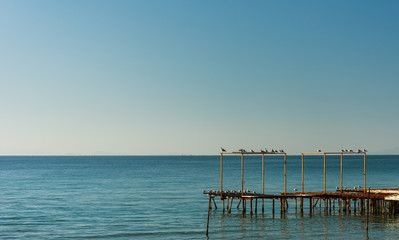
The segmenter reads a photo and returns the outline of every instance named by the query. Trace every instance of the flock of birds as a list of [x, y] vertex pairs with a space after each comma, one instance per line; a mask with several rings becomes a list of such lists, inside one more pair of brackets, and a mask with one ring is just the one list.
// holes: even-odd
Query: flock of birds
[[[281, 150], [277, 150], [271, 149], [270, 151], [265, 148], [263, 151], [262, 149], [258, 152], [263, 153], [285, 153], [284, 150], [280, 149]], [[239, 149], [238, 152], [244, 153], [248, 152], [244, 149]], [[220, 149], [221, 152], [226, 152], [226, 151], [222, 146]], [[255, 151], [251, 149], [250, 151], [251, 153], [255, 153]]]
[[[353, 153], [355, 151], [352, 150], [344, 149], [340, 151], [343, 152], [349, 152]], [[368, 151], [365, 149], [363, 151], [359, 149], [358, 148], [357, 153], [361, 153], [364, 152], [364, 153]]]
[[[237, 194], [241, 194], [241, 190], [238, 191], [234, 190], [227, 190], [223, 191], [217, 190], [203, 190], [203, 194], [213, 194], [218, 195], [222, 193], [225, 194], [230, 194], [228, 193]], [[248, 189], [247, 189], [243, 191], [243, 193], [248, 194], [256, 194], [256, 192], [255, 191], [251, 191]], [[360, 186], [354, 186], [353, 189], [362, 189], [362, 186], [358, 185]], [[299, 190], [296, 188], [294, 188], [293, 191], [296, 192]], [[337, 191], [341, 190], [340, 189], [337, 185], [336, 190]], [[344, 190], [346, 190], [349, 188], [345, 187]]]
[[[221, 192], [220, 190], [203, 190], [203, 193], [206, 194], [214, 194], [218, 195], [222, 193], [227, 194], [231, 193], [234, 194], [241, 194], [241, 190], [238, 191], [234, 190], [226, 190]], [[248, 194], [256, 194], [256, 192], [255, 191], [251, 191], [248, 189], [247, 189], [243, 191], [243, 193]]]
[[[341, 152], [344, 153], [366, 153], [367, 151], [366, 149], [362, 150], [358, 149], [357, 151], [351, 150], [353, 149], [347, 150], [349, 149], [342, 149]], [[280, 149], [281, 150], [277, 150], [271, 149], [269, 152], [265, 147], [265, 150], [261, 150], [258, 152], [263, 153], [285, 153], [284, 150]], [[244, 149], [239, 149], [238, 152], [244, 153], [248, 152]], [[220, 149], [221, 152], [226, 152], [226, 151], [222, 146]], [[254, 149], [249, 152], [255, 153]], [[316, 151], [319, 152], [323, 152], [320, 149]]]

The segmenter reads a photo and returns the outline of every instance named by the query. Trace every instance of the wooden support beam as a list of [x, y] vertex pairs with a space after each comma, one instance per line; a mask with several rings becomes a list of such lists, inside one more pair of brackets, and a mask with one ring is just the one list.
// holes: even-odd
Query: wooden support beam
[[210, 215], [211, 205], [211, 195], [209, 198], [208, 212], [207, 221], [206, 236], [208, 236], [209, 222]]

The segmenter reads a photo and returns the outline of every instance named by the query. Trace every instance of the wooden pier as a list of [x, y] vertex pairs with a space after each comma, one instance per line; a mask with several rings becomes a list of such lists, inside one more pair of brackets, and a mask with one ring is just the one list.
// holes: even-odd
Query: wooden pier
[[[323, 208], [326, 214], [337, 211], [341, 213], [352, 214], [369, 214], [381, 214], [394, 215], [399, 213], [399, 188], [383, 189], [374, 189], [366, 188], [366, 151], [354, 151], [328, 152], [302, 153], [302, 192], [286, 192], [286, 154], [283, 150], [277, 151], [273, 150], [269, 152], [265, 151], [257, 152], [247, 152], [242, 150], [238, 152], [229, 152], [222, 151], [220, 161], [220, 190], [205, 190], [203, 193], [209, 197], [208, 212], [206, 235], [208, 236], [210, 211], [213, 205], [217, 209], [215, 198], [220, 198], [222, 201], [222, 209], [223, 213], [231, 213], [233, 204], [237, 203], [236, 208], [244, 214], [258, 214], [258, 200], [261, 201], [261, 212], [264, 213], [264, 202], [267, 200], [272, 201], [272, 213], [274, 217], [276, 200], [280, 208], [280, 214], [283, 216], [289, 208], [289, 200], [294, 201], [295, 211], [299, 209], [299, 213], [304, 214], [304, 205], [308, 204], [307, 210], [311, 216], [315, 212], [315, 208], [319, 207], [319, 211]], [[265, 155], [281, 155], [284, 159], [284, 191], [277, 194], [264, 194], [264, 163]], [[324, 187], [323, 191], [317, 192], [305, 192], [304, 177], [304, 157], [307, 155], [323, 155], [324, 159]], [[357, 189], [342, 189], [343, 177], [343, 156], [348, 154], [360, 154], [364, 155], [363, 161], [364, 167], [363, 177], [364, 183], [364, 187]], [[244, 155], [262, 155], [262, 193], [257, 193], [253, 191], [244, 190]], [[223, 155], [241, 155], [241, 190], [223, 190]], [[334, 192], [326, 192], [326, 155], [341, 155], [341, 187]]]

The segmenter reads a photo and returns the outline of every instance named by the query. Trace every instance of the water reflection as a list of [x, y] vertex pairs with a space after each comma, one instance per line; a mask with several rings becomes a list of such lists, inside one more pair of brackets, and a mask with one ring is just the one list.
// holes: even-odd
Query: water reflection
[[240, 236], [240, 238], [259, 239], [270, 238], [274, 239], [309, 238], [325, 239], [336, 238], [341, 238], [374, 239], [383, 238], [394, 239], [399, 238], [399, 218], [386, 215], [370, 215], [367, 225], [367, 214], [343, 214], [339, 211], [326, 212], [318, 210], [314, 215], [308, 215], [304, 216], [294, 210], [290, 212], [281, 215], [281, 218], [273, 218], [271, 214], [260, 213], [251, 215], [247, 214], [243, 215], [241, 211], [225, 214], [212, 211], [212, 216], [210, 216], [218, 222], [211, 221], [211, 232], [216, 233], [211, 239], [228, 239]]

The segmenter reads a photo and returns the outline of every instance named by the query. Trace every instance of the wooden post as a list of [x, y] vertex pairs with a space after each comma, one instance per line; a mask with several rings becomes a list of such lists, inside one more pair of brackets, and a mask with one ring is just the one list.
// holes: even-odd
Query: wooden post
[[312, 197], [309, 198], [310, 208], [310, 215], [312, 215], [313, 204], [312, 203]]
[[274, 217], [275, 209], [275, 199], [273, 199], [272, 210], [273, 215]]
[[207, 223], [206, 236], [208, 236], [209, 222], [210, 213], [211, 207], [211, 197], [210, 195], [209, 200], [208, 210]]
[[255, 214], [257, 214], [257, 197], [255, 200]]
[[286, 195], [286, 155], [284, 152], [284, 195]]
[[349, 197], [348, 202], [348, 210], [350, 214], [351, 212], [351, 200]]
[[356, 214], [356, 203], [357, 203], [355, 198], [354, 200], [353, 198], [354, 212], [355, 216]]
[[240, 205], [242, 200], [240, 199], [237, 205], [237, 209], [238, 209]]
[[304, 155], [302, 152], [302, 193], [304, 193]]
[[[262, 194], [264, 194], [264, 153], [262, 153]], [[262, 198], [262, 214], [264, 211], [264, 198]]]
[[364, 153], [364, 187], [363, 190], [364, 188], [364, 193], [366, 193], [366, 153]]
[[343, 155], [341, 152], [341, 182], [340, 191], [342, 194], [343, 190]]
[[326, 193], [326, 155], [324, 152], [324, 193]]
[[335, 214], [335, 200], [337, 199], [333, 199], [333, 211]]
[[220, 193], [221, 191], [221, 196], [222, 198], [223, 190], [223, 153], [221, 153], [221, 157], [220, 170], [220, 176], [221, 186]]
[[243, 154], [241, 154], [242, 158], [241, 159], [241, 177], [242, 183], [241, 194], [243, 197], [244, 191], [244, 183], [243, 179], [244, 171], [243, 156]]
[[[214, 199], [214, 197], [212, 197], [212, 198], [215, 208], [216, 211], [217, 207], [216, 203]], [[223, 210], [224, 212], [224, 209]]]

